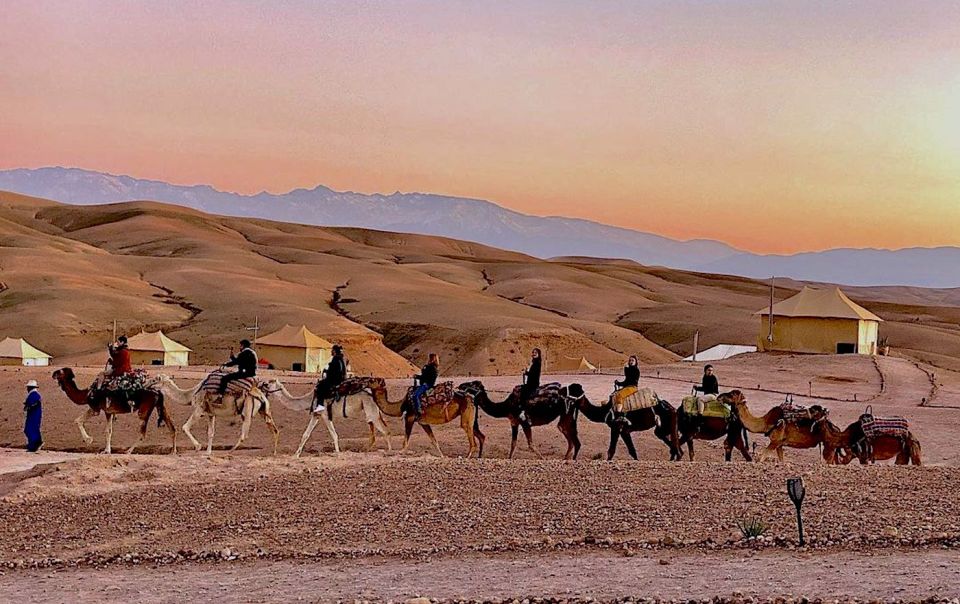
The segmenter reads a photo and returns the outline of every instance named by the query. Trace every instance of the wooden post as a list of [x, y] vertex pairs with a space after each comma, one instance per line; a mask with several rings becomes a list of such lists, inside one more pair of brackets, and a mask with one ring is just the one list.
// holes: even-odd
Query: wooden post
[[774, 320], [773, 311], [775, 291], [775, 277], [771, 277], [770, 286], [769, 312], [768, 317], [768, 332], [767, 339], [771, 344], [773, 341], [773, 324]]
[[697, 362], [697, 356], [699, 344], [699, 330], [696, 330], [694, 337], [692, 361]]

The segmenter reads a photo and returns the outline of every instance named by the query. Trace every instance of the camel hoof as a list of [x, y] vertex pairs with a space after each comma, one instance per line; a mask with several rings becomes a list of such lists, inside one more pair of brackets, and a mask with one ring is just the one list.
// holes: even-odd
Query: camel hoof
[[93, 444], [94, 440], [92, 437], [88, 437], [83, 439], [84, 443], [88, 445]]

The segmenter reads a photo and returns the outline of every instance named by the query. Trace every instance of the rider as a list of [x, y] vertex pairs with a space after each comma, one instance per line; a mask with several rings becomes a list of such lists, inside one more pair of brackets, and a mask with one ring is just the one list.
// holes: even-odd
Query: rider
[[640, 370], [638, 364], [638, 358], [634, 355], [629, 357], [627, 365], [624, 368], [624, 380], [615, 380], [615, 386], [619, 389], [630, 387], [638, 387], [640, 378]]
[[231, 353], [230, 357], [230, 361], [224, 364], [225, 367], [229, 367], [236, 366], [238, 371], [222, 376], [218, 392], [221, 396], [225, 394], [229, 383], [236, 380], [255, 377], [258, 363], [258, 358], [255, 352], [252, 348], [249, 340], [244, 339], [240, 341], [240, 351], [236, 356]]
[[315, 393], [316, 406], [314, 411], [321, 411], [325, 409], [324, 402], [330, 396], [331, 392], [345, 380], [347, 375], [347, 362], [344, 356], [343, 350], [340, 345], [334, 345], [332, 349], [333, 356], [326, 369], [323, 378], [317, 382]]
[[719, 395], [719, 385], [718, 380], [714, 372], [713, 366], [708, 364], [704, 368], [704, 372], [700, 386], [694, 386], [694, 390], [702, 393], [705, 395]]
[[419, 417], [421, 410], [421, 400], [423, 395], [430, 389], [434, 387], [438, 378], [439, 370], [439, 358], [437, 353], [430, 353], [428, 357], [428, 362], [422, 369], [420, 374], [414, 377], [416, 387], [414, 391], [412, 399], [414, 416]]
[[523, 374], [523, 382], [521, 386], [521, 399], [520, 401], [521, 411], [519, 415], [519, 419], [522, 423], [527, 421], [526, 410], [526, 406], [530, 399], [539, 389], [542, 363], [542, 351], [538, 348], [533, 348], [531, 355], [531, 360], [530, 364]]
[[128, 347], [128, 341], [126, 336], [120, 335], [114, 343], [108, 345], [109, 357], [109, 368], [105, 373], [106, 377], [116, 378], [133, 373], [130, 353]]

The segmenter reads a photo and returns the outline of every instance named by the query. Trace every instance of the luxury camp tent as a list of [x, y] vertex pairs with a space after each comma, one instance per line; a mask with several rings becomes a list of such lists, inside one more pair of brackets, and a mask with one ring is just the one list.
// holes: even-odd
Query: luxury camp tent
[[850, 300], [839, 288], [815, 289], [806, 286], [797, 294], [772, 306], [773, 321], [772, 338], [769, 327], [770, 309], [763, 309], [754, 314], [761, 318], [757, 347], [761, 351], [781, 351], [828, 354], [860, 354], [869, 355], [877, 353], [878, 327], [882, 319]]
[[0, 341], [0, 365], [44, 366], [48, 366], [52, 357], [48, 354], [34, 347], [21, 338], [8, 338]]
[[189, 354], [192, 350], [171, 339], [161, 331], [149, 333], [143, 331], [127, 340], [130, 353], [132, 365], [177, 366], [187, 366], [189, 362]]
[[309, 331], [305, 326], [295, 327], [290, 325], [286, 325], [277, 332], [258, 338], [256, 344], [257, 352], [261, 362], [277, 369], [318, 373], [327, 365], [332, 355], [332, 344], [326, 340]]

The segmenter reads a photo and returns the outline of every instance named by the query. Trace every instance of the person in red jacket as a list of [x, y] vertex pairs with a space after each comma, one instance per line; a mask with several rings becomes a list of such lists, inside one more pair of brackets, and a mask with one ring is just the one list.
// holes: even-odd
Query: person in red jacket
[[131, 359], [126, 336], [120, 335], [115, 343], [111, 344], [108, 348], [110, 356], [110, 369], [107, 376], [115, 379], [123, 375], [128, 375], [133, 373]]

